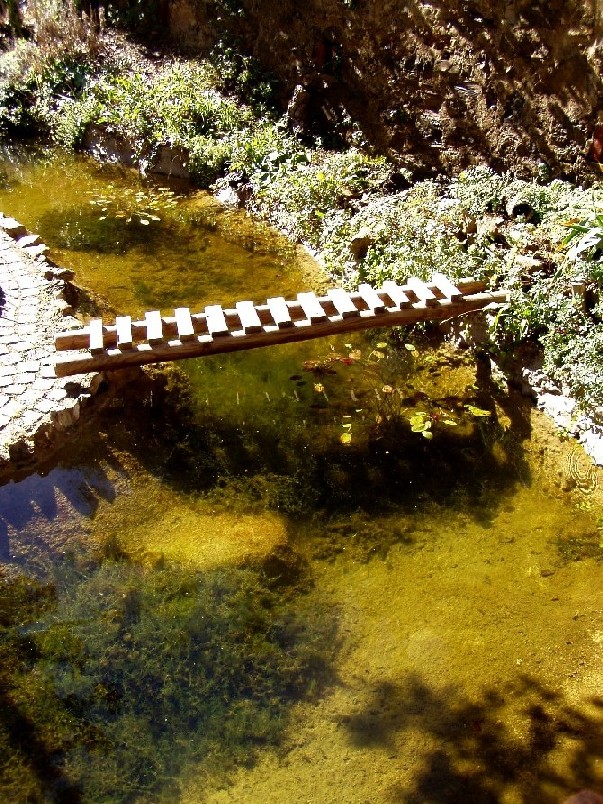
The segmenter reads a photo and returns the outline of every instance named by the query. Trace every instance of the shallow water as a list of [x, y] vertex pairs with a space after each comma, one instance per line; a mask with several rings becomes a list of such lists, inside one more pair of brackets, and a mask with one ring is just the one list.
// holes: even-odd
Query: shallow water
[[[0, 606], [2, 689], [0, 789], [9, 801], [362, 802], [554, 802], [601, 779], [603, 751], [601, 544], [600, 513], [593, 495], [561, 492], [562, 480], [530, 441], [530, 412], [521, 402], [509, 400], [471, 360], [415, 341], [407, 346], [380, 332], [183, 362], [162, 391], [149, 385], [119, 398], [41, 473], [0, 487], [0, 546], [4, 578]], [[163, 290], [140, 291], [163, 238], [130, 241], [118, 256], [110, 251], [116, 232], [82, 236], [84, 188], [102, 197], [104, 182], [137, 188], [135, 176], [103, 171], [86, 161], [9, 166], [0, 208], [43, 236], [58, 263], [70, 265], [119, 311], [163, 305]], [[251, 247], [251, 224], [181, 190], [175, 209], [161, 212], [166, 230], [174, 265], [189, 266], [166, 276], [171, 306], [297, 292], [305, 271], [279, 237], [260, 230], [261, 248]], [[212, 207], [218, 225], [205, 234], [194, 210]], [[197, 277], [207, 238], [217, 254]], [[68, 250], [63, 216], [74, 238]]]

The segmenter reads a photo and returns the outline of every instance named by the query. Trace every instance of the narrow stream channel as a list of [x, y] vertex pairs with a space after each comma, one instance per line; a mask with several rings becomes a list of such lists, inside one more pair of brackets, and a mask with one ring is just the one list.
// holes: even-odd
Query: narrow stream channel
[[[0, 798], [4, 801], [326, 803], [558, 802], [581, 787], [596, 787], [603, 775], [601, 514], [585, 482], [582, 495], [565, 493], [530, 441], [530, 412], [522, 402], [509, 399], [471, 358], [394, 333], [376, 332], [186, 362], [124, 394], [71, 441], [45, 470], [0, 487]], [[105, 298], [114, 311], [139, 312], [293, 294], [321, 281], [311, 264], [280, 236], [186, 187], [142, 181], [132, 173], [61, 154], [7, 156], [1, 167], [0, 209], [41, 235], [55, 261], [76, 271], [76, 281]]]

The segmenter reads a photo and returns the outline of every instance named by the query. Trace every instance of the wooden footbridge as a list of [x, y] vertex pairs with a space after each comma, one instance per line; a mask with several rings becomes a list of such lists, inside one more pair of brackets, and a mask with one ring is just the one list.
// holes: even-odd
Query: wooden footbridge
[[144, 320], [132, 321], [131, 316], [118, 316], [113, 326], [93, 318], [85, 328], [57, 333], [55, 340], [56, 350], [70, 350], [55, 361], [55, 375], [65, 376], [241, 350], [310, 339], [363, 329], [410, 325], [419, 321], [447, 319], [507, 301], [507, 292], [487, 292], [485, 284], [466, 278], [454, 284], [442, 274], [434, 274], [430, 283], [412, 277], [403, 285], [388, 281], [379, 290], [362, 283], [354, 293], [339, 288], [329, 289], [323, 297], [307, 292], [299, 293], [296, 300], [288, 301], [281, 297], [271, 298], [264, 304], [256, 305], [251, 301], [238, 301], [233, 309], [224, 309], [219, 305], [210, 305], [201, 313], [191, 314], [188, 308], [176, 308], [173, 316], [162, 316], [159, 311], [146, 312]]

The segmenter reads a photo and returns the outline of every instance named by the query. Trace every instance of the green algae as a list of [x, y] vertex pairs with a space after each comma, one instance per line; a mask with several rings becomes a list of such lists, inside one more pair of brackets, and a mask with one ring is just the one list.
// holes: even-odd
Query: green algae
[[23, 581], [3, 584], [3, 600], [14, 604], [13, 616], [4, 618], [1, 643], [4, 702], [0, 731], [3, 761], [0, 788], [12, 800], [66, 800], [65, 795], [83, 794], [86, 801], [122, 801], [154, 795], [176, 796], [178, 770], [194, 760], [207, 775], [223, 775], [231, 768], [251, 762], [259, 747], [277, 743], [286, 725], [288, 700], [318, 693], [325, 680], [329, 617], [301, 615], [267, 588], [256, 571], [241, 569], [201, 572], [174, 564], [144, 567], [109, 547], [108, 556], [78, 555], [56, 567], [52, 582], [24, 595], [30, 607], [23, 606]]

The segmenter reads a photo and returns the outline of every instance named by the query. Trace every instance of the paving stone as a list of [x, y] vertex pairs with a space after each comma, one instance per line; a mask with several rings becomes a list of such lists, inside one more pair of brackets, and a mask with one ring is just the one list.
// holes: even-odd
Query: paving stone
[[36, 373], [40, 371], [41, 362], [34, 360], [29, 360], [19, 364], [19, 369], [20, 373]]
[[[53, 401], [46, 398], [40, 398], [35, 404], [36, 409], [44, 413], [49, 413], [56, 408], [56, 403]], [[0, 412], [1, 414], [1, 407]]]
[[[70, 381], [57, 378], [54, 371], [54, 336], [57, 331], [75, 326], [79, 323], [68, 317], [71, 311], [65, 299], [65, 281], [73, 278], [72, 274], [45, 261], [43, 253], [48, 248], [17, 222], [0, 216], [0, 285], [3, 295], [0, 313], [0, 460], [28, 460], [33, 450], [32, 437], [41, 427], [67, 429], [79, 418], [81, 405], [77, 397], [68, 396], [65, 386]], [[99, 378], [92, 373], [81, 379], [82, 394], [92, 394], [91, 383]], [[14, 242], [20, 237], [21, 249]], [[1, 228], [8, 227], [10, 235]]]
[[21, 421], [23, 425], [26, 429], [30, 429], [41, 420], [44, 414], [38, 410], [33, 410], [29, 409], [24, 411], [21, 416]]
[[44, 392], [50, 389], [55, 386], [56, 380], [52, 378], [47, 378], [37, 377], [31, 385], [32, 390]]
[[66, 398], [67, 397], [67, 393], [65, 389], [61, 387], [57, 387], [59, 388], [54, 388], [48, 391], [47, 398], [54, 400], [58, 402]]

